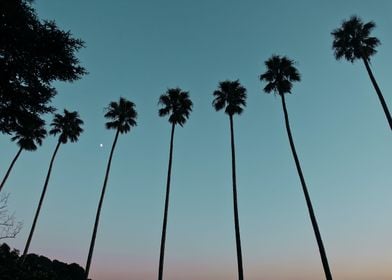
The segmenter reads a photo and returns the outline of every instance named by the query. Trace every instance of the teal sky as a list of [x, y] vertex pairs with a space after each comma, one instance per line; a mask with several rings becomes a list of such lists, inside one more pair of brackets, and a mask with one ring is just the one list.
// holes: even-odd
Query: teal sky
[[[358, 14], [364, 21], [375, 20], [377, 27], [374, 32], [382, 44], [372, 62], [373, 71], [392, 111], [392, 83], [390, 74], [392, 62], [392, 2], [388, 0], [370, 1], [292, 1], [176, 0], [158, 1], [146, 0], [124, 1], [36, 0], [34, 6], [42, 19], [55, 19], [58, 25], [86, 42], [86, 47], [78, 55], [90, 74], [73, 84], [55, 83], [59, 93], [53, 102], [58, 109], [78, 110], [85, 123], [85, 132], [78, 143], [61, 146], [56, 160], [48, 190], [30, 251], [84, 266], [108, 155], [115, 133], [104, 128], [104, 107], [122, 96], [135, 102], [138, 113], [138, 126], [128, 134], [120, 137], [114, 157], [90, 275], [95, 280], [153, 280], [157, 274], [170, 134], [169, 122], [157, 115], [157, 98], [169, 87], [179, 87], [190, 92], [194, 105], [194, 110], [185, 126], [176, 130], [165, 266], [166, 280], [233, 280], [237, 278], [232, 202], [230, 149], [228, 116], [211, 108], [212, 94], [221, 80], [238, 78], [248, 91], [248, 105], [243, 114], [235, 119], [239, 207], [245, 275], [247, 280], [324, 280], [321, 262], [285, 130], [280, 98], [263, 93], [258, 77], [264, 70], [264, 61], [274, 54], [286, 55], [295, 60], [302, 77], [287, 100], [293, 133], [335, 280], [386, 280], [392, 278], [392, 151], [391, 132], [362, 62], [352, 63], [334, 60], [330, 32], [351, 15]], [[23, 230], [9, 245], [22, 250], [25, 243], [55, 144], [55, 138], [48, 138], [37, 152], [23, 152], [4, 189], [11, 194], [9, 207], [24, 224]], [[5, 134], [1, 138], [0, 170], [3, 175], [17, 150]]]

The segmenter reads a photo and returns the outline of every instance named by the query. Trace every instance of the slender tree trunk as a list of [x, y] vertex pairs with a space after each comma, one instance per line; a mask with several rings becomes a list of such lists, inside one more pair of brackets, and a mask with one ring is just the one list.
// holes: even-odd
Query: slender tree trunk
[[92, 237], [89, 249], [88, 257], [86, 263], [85, 274], [85, 278], [88, 279], [94, 248], [99, 221], [101, 210], [104, 198], [108, 179], [113, 155], [118, 138], [119, 134], [119, 130], [117, 129], [110, 153], [108, 162], [105, 175], [104, 181], [100, 198], [98, 206], [94, 225]]
[[1, 183], [0, 188], [0, 193], [5, 183], [8, 178], [11, 171], [14, 165], [17, 160], [23, 149], [24, 148], [20, 148], [17, 153], [13, 160], [12, 160], [11, 164], [8, 169]]
[[171, 174], [172, 162], [173, 148], [174, 136], [175, 128], [175, 124], [172, 124], [171, 136], [170, 145], [169, 159], [168, 168], [167, 178], [166, 191], [165, 203], [164, 212], [163, 225], [162, 230], [161, 243], [160, 252], [159, 265], [158, 280], [162, 280], [163, 279], [164, 257], [165, 249], [166, 235], [167, 221], [169, 204], [170, 188]]
[[282, 104], [284, 113], [286, 128], [289, 140], [290, 145], [296, 166], [301, 183], [306, 202], [309, 214], [318, 246], [323, 266], [325, 274], [327, 280], [332, 280], [332, 275], [330, 270], [326, 253], [318, 226], [309, 194], [307, 188], [300, 164], [296, 151], [290, 127], [288, 114], [286, 106], [284, 94], [280, 94], [282, 99]]
[[363, 56], [362, 55], [362, 59], [364, 63], [369, 76], [374, 87], [376, 91], [378, 97], [383, 109], [388, 122], [391, 129], [392, 131], [392, 118], [388, 108], [381, 91], [379, 87], [371, 70], [368, 60]]
[[236, 169], [235, 162], [236, 164], [235, 155], [234, 130], [233, 123], [233, 117], [234, 116], [230, 115], [230, 122], [231, 142], [232, 164], [232, 172], [233, 194], [233, 200], [234, 214], [235, 230], [236, 246], [237, 256], [238, 274], [238, 278], [239, 280], [243, 280], [243, 268], [242, 257], [241, 244], [240, 231], [239, 220], [237, 200], [237, 196], [236, 175]]
[[29, 248], [34, 232], [38, 218], [46, 192], [51, 173], [55, 157], [62, 142], [58, 141], [51, 159], [47, 175], [45, 181], [44, 185], [39, 202], [38, 207], [36, 211], [32, 226], [25, 246], [22, 258], [22, 262], [24, 262], [24, 260], [28, 252]]

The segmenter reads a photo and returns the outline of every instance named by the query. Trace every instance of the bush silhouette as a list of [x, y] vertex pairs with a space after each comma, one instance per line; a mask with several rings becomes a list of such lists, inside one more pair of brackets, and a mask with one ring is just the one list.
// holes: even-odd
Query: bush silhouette
[[47, 257], [34, 254], [28, 254], [22, 265], [21, 258], [17, 250], [12, 250], [7, 244], [3, 243], [0, 247], [0, 274], [2, 280], [16, 280], [14, 279], [23, 280], [85, 280], [84, 273], [84, 269], [76, 263], [68, 264], [55, 260], [52, 261]]

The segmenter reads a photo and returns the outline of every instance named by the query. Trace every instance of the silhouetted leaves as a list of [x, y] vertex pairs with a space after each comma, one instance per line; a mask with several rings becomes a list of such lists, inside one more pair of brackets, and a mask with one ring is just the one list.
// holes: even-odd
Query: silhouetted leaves
[[189, 92], [183, 91], [179, 88], [171, 88], [166, 91], [166, 93], [160, 96], [158, 104], [163, 106], [159, 110], [159, 116], [161, 117], [169, 115], [169, 122], [172, 124], [178, 124], [181, 126], [183, 126], [188, 118], [192, 110], [193, 104], [189, 97]]
[[111, 102], [106, 110], [105, 118], [112, 120], [106, 123], [106, 129], [114, 129], [118, 130], [121, 134], [129, 132], [131, 128], [137, 125], [136, 118], [137, 118], [137, 114], [134, 103], [126, 99], [121, 97], [118, 102]]
[[334, 51], [335, 58], [340, 59], [344, 57], [347, 61], [353, 62], [357, 59], [361, 59], [363, 57], [369, 61], [371, 56], [377, 53], [376, 47], [380, 45], [380, 41], [375, 37], [370, 36], [371, 31], [377, 26], [373, 21], [368, 22], [364, 24], [360, 18], [356, 16], [352, 16], [349, 20], [344, 20], [340, 28], [335, 29], [331, 34], [334, 38], [332, 47]]
[[54, 118], [51, 124], [52, 128], [49, 133], [53, 135], [61, 134], [59, 136], [59, 141], [64, 144], [69, 140], [72, 142], [76, 142], [83, 131], [80, 125], [83, 125], [83, 121], [79, 117], [78, 112], [74, 111], [75, 112], [70, 112], [65, 109], [63, 115], [59, 114], [55, 114]]
[[298, 71], [294, 66], [294, 61], [290, 59], [285, 56], [282, 57], [277, 55], [273, 55], [264, 63], [267, 69], [265, 73], [260, 76], [260, 80], [267, 83], [263, 90], [267, 93], [273, 92], [281, 95], [287, 93], [291, 93], [292, 86], [292, 82], [300, 81], [300, 75]]
[[215, 98], [212, 104], [216, 111], [223, 109], [225, 109], [225, 113], [231, 116], [235, 114], [241, 114], [243, 111], [243, 109], [246, 105], [246, 89], [240, 84], [239, 80], [233, 81], [225, 80], [227, 81], [220, 82], [219, 85], [218, 90], [215, 90], [213, 94]]
[[44, 256], [39, 256], [35, 254], [30, 254], [26, 256], [23, 264], [21, 263], [21, 259], [19, 256], [19, 252], [15, 250], [11, 250], [9, 246], [5, 243], [0, 246], [0, 274], [2, 280], [85, 280], [83, 268], [76, 264], [67, 264], [56, 260], [52, 261]]
[[15, 130], [23, 116], [28, 114], [39, 116], [45, 113], [53, 112], [54, 108], [49, 103], [56, 94], [55, 88], [51, 86], [51, 82], [56, 80], [67, 81], [73, 81], [78, 79], [87, 72], [79, 65], [79, 61], [74, 54], [83, 46], [83, 41], [72, 37], [71, 33], [59, 29], [53, 21], [40, 21], [30, 3], [24, 0], [1, 0], [0, 5], [0, 122], [0, 132], [9, 134]]
[[42, 119], [34, 115], [29, 117], [24, 118], [15, 128], [14, 135], [11, 139], [12, 141], [16, 141], [19, 147], [25, 150], [30, 151], [34, 151], [37, 149], [37, 145], [41, 146], [43, 140], [46, 136], [47, 133], [45, 127], [45, 123]]

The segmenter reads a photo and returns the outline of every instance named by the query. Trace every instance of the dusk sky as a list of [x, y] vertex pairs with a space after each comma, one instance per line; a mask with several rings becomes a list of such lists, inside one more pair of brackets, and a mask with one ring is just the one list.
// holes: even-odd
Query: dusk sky
[[[294, 138], [335, 280], [392, 280], [392, 137], [384, 113], [362, 62], [336, 61], [333, 55], [331, 31], [341, 25], [342, 20], [356, 14], [366, 22], [374, 19], [377, 25], [373, 34], [382, 42], [371, 62], [372, 68], [388, 105], [392, 110], [392, 16], [392, 0], [352, 1], [172, 0], [111, 0], [36, 0], [33, 5], [42, 19], [54, 19], [59, 26], [85, 41], [86, 47], [77, 54], [89, 74], [74, 83], [55, 83], [58, 92], [53, 105], [59, 109], [78, 110], [86, 125], [78, 143], [69, 143], [60, 147], [30, 251], [63, 261], [85, 265], [97, 206], [114, 131], [105, 130], [104, 107], [121, 96], [135, 102], [139, 124], [129, 133], [120, 137], [116, 148], [101, 217], [90, 275], [93, 280], [154, 280], [157, 276], [170, 136], [170, 125], [166, 118], [158, 117], [158, 98], [170, 87], [179, 87], [189, 92], [195, 106], [187, 124], [176, 129], [164, 277], [168, 280], [237, 280], [232, 197], [229, 119], [223, 112], [215, 112], [211, 104], [213, 91], [223, 79], [238, 79], [247, 89], [247, 106], [243, 114], [234, 118], [237, 164], [238, 202], [245, 278], [249, 280], [324, 280], [325, 276], [286, 134], [280, 98], [265, 94], [258, 76], [265, 71], [264, 61], [273, 54], [286, 55], [295, 61], [302, 78], [286, 99]], [[10, 195], [9, 208], [25, 226], [15, 239], [6, 241], [13, 247], [22, 250], [26, 241], [56, 140], [49, 136], [36, 152], [22, 152], [4, 188]], [[1, 135], [0, 174], [4, 174], [18, 149], [6, 135]]]

